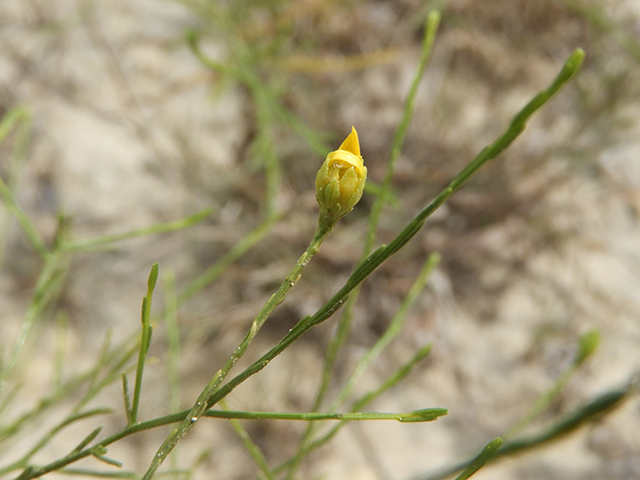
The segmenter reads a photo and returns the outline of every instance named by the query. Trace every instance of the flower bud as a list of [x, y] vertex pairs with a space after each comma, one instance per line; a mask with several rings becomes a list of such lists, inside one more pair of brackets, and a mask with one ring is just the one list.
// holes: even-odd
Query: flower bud
[[320, 217], [330, 224], [334, 224], [337, 220], [350, 212], [362, 196], [366, 180], [367, 171], [360, 153], [360, 148], [356, 130], [352, 126], [352, 131], [336, 151], [329, 153], [316, 178], [316, 197], [321, 209]]

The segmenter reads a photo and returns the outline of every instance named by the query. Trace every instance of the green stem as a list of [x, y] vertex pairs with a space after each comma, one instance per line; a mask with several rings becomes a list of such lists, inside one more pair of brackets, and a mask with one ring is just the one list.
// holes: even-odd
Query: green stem
[[298, 260], [295, 266], [282, 283], [277, 291], [272, 295], [254, 320], [250, 329], [222, 369], [217, 372], [199, 396], [189, 413], [181, 425], [168, 436], [159, 449], [143, 478], [145, 480], [151, 479], [158, 468], [181, 439], [186, 436], [206, 410], [225, 397], [216, 394], [220, 391], [220, 385], [237, 362], [244, 354], [255, 336], [276, 307], [283, 302], [288, 293], [299, 279], [303, 269], [318, 251], [323, 241], [329, 236], [333, 227], [321, 223], [316, 231], [312, 240], [307, 249]]
[[41, 257], [46, 260], [49, 253], [49, 251], [35, 226], [29, 218], [24, 212], [16, 203], [12, 193], [10, 189], [0, 176], [0, 196], [7, 208], [16, 219], [22, 228], [31, 243]]
[[531, 409], [517, 422], [502, 435], [502, 439], [508, 439], [521, 430], [548, 408], [551, 403], [562, 391], [566, 386], [572, 377], [590, 356], [594, 353], [598, 346], [600, 340], [600, 336], [598, 330], [591, 330], [579, 337], [577, 350], [573, 360], [566, 370], [562, 373], [550, 389], [540, 396]]
[[[563, 416], [548, 428], [537, 434], [505, 442], [494, 454], [489, 460], [493, 461], [503, 456], [538, 447], [546, 443], [560, 439], [591, 421], [608, 413], [619, 407], [632, 395], [638, 392], [637, 380], [633, 380], [627, 384], [621, 387], [608, 391], [592, 400], [586, 404]], [[420, 477], [420, 480], [442, 480], [472, 465], [475, 459], [471, 459], [431, 475]]]
[[430, 275], [440, 261], [440, 254], [431, 254], [424, 264], [423, 269], [411, 288], [386, 330], [378, 340], [357, 363], [351, 374], [338, 395], [329, 408], [329, 411], [335, 411], [347, 398], [366, 369], [382, 352], [389, 344], [400, 332], [404, 326], [406, 315], [410, 308], [417, 299], [425, 286]]
[[20, 468], [25, 468], [32, 457], [41, 450], [63, 429], [71, 424], [83, 419], [97, 415], [112, 413], [112, 410], [107, 408], [100, 408], [76, 414], [72, 414], [53, 428], [47, 433], [20, 459], [4, 467], [0, 468], [0, 476]]
[[[561, 71], [548, 88], [537, 95], [517, 114], [503, 134], [471, 161], [435, 199], [409, 223], [405, 229], [387, 246], [380, 247], [357, 267], [345, 284], [315, 315], [304, 317], [278, 344], [253, 364], [222, 387], [220, 383], [227, 375], [232, 365], [221, 370], [203, 392], [206, 405], [198, 405], [188, 412], [181, 412], [130, 426], [104, 439], [95, 446], [106, 446], [131, 434], [159, 426], [182, 421], [182, 426], [171, 434], [159, 452], [161, 461], [151, 467], [144, 478], [150, 478], [182, 434], [185, 423], [193, 424], [193, 411], [205, 407], [201, 414], [206, 413], [206, 406], [215, 404], [248, 378], [258, 372], [308, 330], [330, 317], [346, 300], [350, 292], [382, 263], [406, 244], [423, 226], [427, 218], [464, 184], [480, 167], [506, 149], [523, 130], [529, 118], [566, 84], [579, 68], [585, 53], [579, 48], [570, 57]], [[233, 365], [238, 360], [261, 325], [260, 319], [264, 311], [271, 312], [297, 280], [302, 269], [317, 250], [321, 242], [330, 232], [318, 231], [310, 245], [276, 294], [270, 298], [247, 335], [230, 361]], [[538, 439], [560, 434], [578, 426], [585, 420], [615, 405], [628, 391], [604, 396], [569, 418], [548, 434]], [[61, 468], [82, 458], [92, 455], [91, 449], [85, 449], [39, 468], [31, 468], [20, 474], [20, 480], [27, 480]], [[518, 450], [519, 444], [510, 442], [513, 446], [510, 450]], [[504, 445], [500, 452], [506, 450]]]
[[433, 408], [404, 413], [358, 412], [340, 413], [336, 412], [326, 413], [313, 412], [307, 413], [265, 412], [232, 411], [226, 410], [207, 410], [205, 416], [210, 417], [232, 419], [267, 420], [325, 421], [330, 420], [358, 421], [379, 420], [395, 420], [403, 423], [422, 421], [431, 421], [435, 420], [439, 417], [447, 414], [447, 409], [441, 408]]
[[491, 459], [495, 457], [496, 453], [503, 444], [503, 438], [497, 437], [486, 445], [478, 456], [473, 459], [470, 464], [461, 474], [457, 476], [455, 480], [466, 480], [473, 475]]
[[5, 387], [19, 358], [21, 352], [34, 325], [50, 302], [56, 296], [59, 289], [64, 278], [64, 272], [67, 267], [68, 261], [67, 256], [56, 251], [46, 255], [44, 265], [41, 271], [30, 303], [21, 324], [20, 330], [14, 342], [9, 357], [0, 374], [0, 400], [3, 396]]
[[[405, 413], [389, 413], [371, 412], [323, 414], [315, 413], [280, 413], [215, 410], [211, 409], [204, 411], [202, 417], [225, 419], [237, 419], [260, 420], [267, 419], [309, 421], [338, 420], [342, 421], [347, 420], [357, 421], [370, 420], [394, 420], [406, 423], [433, 421], [448, 413], [447, 409], [441, 408], [428, 408]], [[94, 455], [96, 451], [105, 450], [107, 446], [135, 433], [190, 419], [190, 410], [183, 411], [126, 427], [90, 447], [85, 448], [79, 451], [75, 450], [70, 454], [61, 459], [41, 467], [28, 467], [16, 480], [28, 480], [62, 468], [83, 458]], [[8, 469], [3, 469], [2, 474], [26, 466], [22, 464]], [[102, 411], [87, 412], [84, 416], [93, 415]]]
[[[418, 297], [425, 285], [431, 273], [439, 262], [440, 258], [439, 254], [432, 254], [425, 263], [421, 273], [412, 286], [409, 292], [384, 333], [373, 346], [358, 362], [337, 396], [328, 409], [328, 412], [335, 412], [349, 395], [368, 366], [386, 347], [397, 335], [402, 329], [407, 312]], [[289, 476], [296, 470], [304, 457], [310, 450], [309, 446], [317, 445], [312, 440], [313, 429], [308, 427], [296, 454], [288, 465], [290, 465]], [[356, 411], [361, 409], [364, 405], [351, 410]], [[329, 439], [325, 435], [323, 442]]]
[[[230, 423], [245, 446], [247, 450], [252, 457], [267, 480], [276, 480], [276, 479], [268, 464], [266, 459], [260, 448], [252, 439], [247, 431], [238, 419], [239, 418], [247, 418], [249, 417], [234, 416], [232, 417], [224, 417], [230, 419]], [[224, 413], [228, 414], [235, 413], [245, 413], [258, 414], [258, 412], [230, 412], [224, 398], [220, 403]]]
[[180, 402], [180, 371], [179, 367], [180, 349], [180, 333], [178, 325], [177, 312], [178, 303], [175, 288], [175, 275], [173, 271], [167, 271], [163, 277], [164, 283], [164, 296], [165, 304], [164, 308], [165, 324], [167, 340], [167, 359], [168, 363], [167, 368], [168, 374], [167, 374], [169, 394], [169, 408], [172, 414], [179, 410]]
[[375, 251], [356, 268], [342, 288], [312, 316], [306, 316], [295, 325], [280, 342], [245, 370], [231, 380], [210, 397], [210, 405], [214, 404], [251, 376], [257, 373], [311, 328], [323, 322], [339, 309], [348, 298], [352, 290], [361, 283], [386, 260], [396, 253], [420, 231], [428, 218], [447, 200], [480, 168], [490, 160], [494, 158], [510, 145], [524, 129], [526, 123], [532, 115], [555, 95], [561, 87], [569, 81], [579, 68], [584, 57], [584, 51], [578, 48], [569, 58], [558, 75], [547, 89], [539, 93], [516, 114], [509, 126], [494, 142], [480, 152], [427, 207], [421, 211], [389, 245], [380, 247]]
[[501, 436], [505, 440], [512, 437], [533, 421], [537, 417], [548, 408], [551, 403], [565, 387], [578, 369], [577, 365], [573, 364], [564, 371], [556, 381], [552, 387], [539, 397], [531, 409], [518, 421]]
[[[419, 85], [421, 81], [428, 62], [440, 19], [440, 13], [436, 11], [431, 11], [425, 23], [425, 31], [423, 40], [421, 57], [418, 68], [406, 98], [401, 121], [396, 131], [384, 179], [372, 208], [369, 218], [367, 235], [361, 258], [362, 261], [370, 254], [377, 237], [377, 232], [379, 221], [383, 208], [387, 202], [396, 165], [412, 117]], [[332, 373], [339, 351], [346, 340], [351, 327], [353, 311], [359, 295], [358, 287], [352, 293], [342, 313], [336, 332], [327, 349], [323, 371], [313, 407], [314, 412], [319, 410], [326, 395], [332, 378]], [[309, 424], [302, 438], [292, 466], [286, 479], [291, 480], [303, 458], [302, 453], [313, 436], [314, 426]]]
[[[91, 379], [95, 377], [103, 365], [97, 364], [89, 370], [76, 375], [65, 383], [63, 387], [59, 390], [55, 391], [53, 395], [44, 398], [31, 410], [26, 412], [11, 423], [0, 428], [0, 444], [11, 438], [29, 423], [33, 423], [39, 420], [53, 407], [57, 405], [70, 396], [76, 394], [80, 387], [88, 383], [93, 383]], [[78, 413], [94, 396], [97, 388], [102, 388], [108, 384], [110, 380], [120, 373], [138, 348], [130, 347], [126, 347], [122, 353], [122, 348], [117, 351], [112, 351], [108, 353], [107, 363], [113, 363], [112, 368], [103, 381], [92, 387], [89, 390], [81, 399], [73, 411]], [[0, 448], [0, 453], [7, 449]]]
[[62, 245], [62, 250], [71, 251], [85, 250], [102, 246], [112, 243], [143, 236], [181, 230], [202, 221], [211, 215], [211, 209], [206, 209], [194, 214], [178, 220], [165, 223], [161, 223], [127, 232], [102, 236], [83, 240], [71, 241], [67, 242]]
[[[364, 395], [355, 402], [351, 408], [351, 412], [356, 412], [361, 410], [385, 392], [396, 385], [407, 376], [413, 370], [414, 366], [428, 356], [431, 350], [431, 345], [427, 344], [420, 348], [409, 361], [404, 364], [380, 385], [374, 390]], [[308, 444], [302, 452], [302, 456], [306, 456], [312, 451], [323, 445], [336, 435], [341, 428], [346, 425], [345, 421], [339, 423], [321, 437]], [[294, 457], [285, 462], [274, 470], [278, 472], [290, 466], [297, 459]]]
[[134, 425], [137, 421], [137, 418], [142, 386], [142, 381], [146, 359], [150, 346], [153, 328], [150, 322], [150, 316], [151, 304], [158, 275], [158, 262], [153, 264], [148, 280], [148, 289], [142, 303], [141, 321], [142, 325], [135, 381], [133, 398], [129, 423]]
[[425, 23], [425, 31], [423, 40], [421, 57], [417, 71], [406, 98], [402, 118], [396, 131], [380, 194], [377, 198], [372, 207], [364, 251], [364, 256], [369, 255], [377, 238], [377, 229], [382, 210], [386, 202], [386, 198], [391, 188], [391, 184], [395, 171], [396, 164], [401, 152], [412, 117], [419, 86], [421, 82], [429, 60], [440, 21], [441, 16], [439, 11], [434, 10], [430, 12]]

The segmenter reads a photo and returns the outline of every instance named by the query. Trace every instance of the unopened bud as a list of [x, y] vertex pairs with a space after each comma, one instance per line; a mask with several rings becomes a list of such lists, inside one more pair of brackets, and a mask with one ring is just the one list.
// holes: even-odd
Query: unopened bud
[[316, 197], [321, 209], [320, 217], [330, 224], [334, 224], [338, 219], [349, 213], [362, 197], [367, 175], [367, 169], [364, 165], [360, 150], [357, 132], [353, 126], [352, 131], [336, 151], [329, 153], [316, 178]]

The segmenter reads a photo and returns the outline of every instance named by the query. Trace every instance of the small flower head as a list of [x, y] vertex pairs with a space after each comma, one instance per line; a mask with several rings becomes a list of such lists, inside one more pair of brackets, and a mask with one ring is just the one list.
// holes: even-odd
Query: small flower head
[[367, 171], [360, 153], [360, 147], [356, 130], [352, 126], [352, 131], [336, 151], [329, 153], [316, 178], [316, 197], [321, 208], [320, 216], [333, 225], [338, 219], [350, 212], [360, 199], [363, 193], [366, 180]]

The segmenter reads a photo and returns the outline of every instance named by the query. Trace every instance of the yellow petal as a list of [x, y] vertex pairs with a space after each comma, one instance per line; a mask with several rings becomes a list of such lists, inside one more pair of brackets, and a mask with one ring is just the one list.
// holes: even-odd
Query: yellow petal
[[345, 150], [359, 157], [360, 157], [360, 149], [357, 131], [352, 125], [352, 131], [348, 136], [343, 142], [339, 148], [339, 150]]

